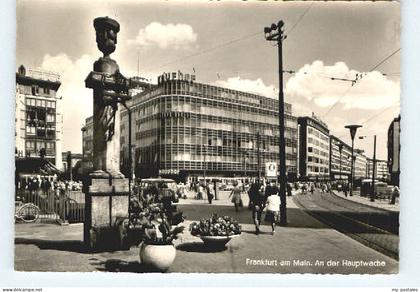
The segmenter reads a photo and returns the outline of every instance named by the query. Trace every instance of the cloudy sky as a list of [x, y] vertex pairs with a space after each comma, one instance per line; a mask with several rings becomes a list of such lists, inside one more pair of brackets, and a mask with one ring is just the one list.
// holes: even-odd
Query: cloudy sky
[[[256, 93], [275, 98], [278, 93], [277, 48], [264, 39], [263, 28], [280, 19], [284, 21], [287, 38], [284, 42], [283, 62], [285, 70], [293, 70], [295, 74], [284, 74], [286, 101], [292, 103], [295, 115], [310, 115], [312, 111], [329, 125], [331, 133], [350, 143], [349, 134], [343, 125], [354, 123], [363, 124], [360, 135], [378, 135], [378, 157], [386, 160], [386, 137], [389, 124], [399, 113], [400, 79], [400, 7], [397, 2], [337, 3], [327, 2], [258, 2], [220, 1], [216, 2], [146, 1], [41, 1], [17, 0], [17, 25], [16, 66], [23, 64], [31, 68], [39, 67], [59, 72], [63, 78], [59, 94], [63, 97], [62, 104], [64, 115], [64, 141], [63, 149], [81, 153], [81, 128], [85, 118], [92, 114], [92, 91], [84, 88], [84, 79], [91, 70], [93, 62], [102, 54], [96, 48], [93, 18], [100, 16], [108, 16], [116, 19], [121, 25], [116, 52], [112, 56], [119, 64], [122, 73], [127, 76], [136, 76], [138, 67], [140, 75], [154, 80], [163, 72], [180, 70], [186, 73], [196, 72], [198, 82], [214, 84]], [[363, 149], [372, 156], [373, 138], [356, 141], [356, 147]], [[355, 79], [357, 74], [362, 77], [354, 86], [348, 81], [331, 80], [331, 78]]]

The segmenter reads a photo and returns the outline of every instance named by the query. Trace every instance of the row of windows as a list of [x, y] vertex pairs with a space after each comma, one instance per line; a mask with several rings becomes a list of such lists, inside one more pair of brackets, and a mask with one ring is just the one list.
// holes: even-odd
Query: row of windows
[[323, 164], [327, 165], [329, 164], [329, 160], [327, 159], [322, 159], [317, 157], [309, 156], [308, 157], [308, 163], [315, 164], [313, 163], [318, 164]]
[[26, 126], [26, 134], [29, 136], [35, 136], [41, 138], [54, 139], [56, 131], [55, 128], [36, 127], [32, 126]]
[[[150, 168], [151, 165], [158, 166], [162, 169], [169, 168], [185, 170], [203, 170], [204, 168], [208, 170], [237, 170], [242, 171], [246, 170], [251, 171], [257, 171], [259, 166], [255, 163], [251, 163], [242, 161], [209, 161], [199, 160], [195, 161], [190, 159], [191, 160], [180, 160], [178, 161], [162, 160], [158, 162], [157, 160], [153, 161], [146, 161], [142, 160], [137, 163], [141, 167]], [[286, 168], [288, 172], [296, 172], [296, 166], [291, 160], [286, 160]], [[267, 159], [268, 160], [261, 160], [260, 166], [260, 170], [263, 171], [265, 167], [266, 162], [271, 161]]]
[[[151, 119], [145, 119], [136, 123], [136, 132], [142, 132], [161, 127], [180, 127], [182, 128], [187, 127], [208, 129], [237, 132], [242, 133], [247, 133], [256, 135], [258, 133], [262, 135], [273, 136], [279, 136], [279, 131], [277, 125], [263, 125], [252, 122], [242, 122], [220, 117], [218, 118], [214, 118], [210, 116], [201, 116], [200, 118], [180, 117], [164, 118], [159, 121], [157, 118]], [[297, 139], [297, 133], [296, 128], [290, 127], [290, 125], [286, 123], [286, 128], [285, 137], [293, 139]], [[121, 127], [122, 133], [125, 133], [125, 124]]]
[[41, 141], [26, 141], [25, 144], [26, 150], [29, 151], [38, 151], [42, 149], [46, 149], [48, 151], [54, 151], [55, 149], [55, 142]]
[[308, 173], [309, 175], [313, 174], [317, 175], [318, 174], [323, 174], [328, 175], [329, 173], [329, 168], [327, 167], [312, 166], [308, 166], [307, 169], [308, 169]]
[[[351, 164], [349, 160], [342, 160], [341, 162], [341, 166], [344, 167], [350, 167]], [[331, 163], [334, 167], [335, 166], [339, 167], [340, 164], [340, 160], [338, 159], [333, 159], [332, 157], [331, 162]]]
[[[163, 169], [184, 170], [202, 171], [205, 166], [208, 171], [235, 171], [242, 172], [247, 171], [258, 172], [258, 165], [248, 165], [246, 169], [244, 165], [237, 163], [215, 162], [210, 162], [206, 163], [202, 162], [186, 161], [180, 161], [178, 162], [163, 162], [159, 164], [159, 169]], [[289, 173], [296, 173], [296, 167], [286, 167], [286, 171]], [[140, 167], [147, 168], [145, 169], [150, 169], [151, 165], [145, 164], [140, 164]], [[262, 175], [264, 172], [265, 166], [261, 165], [259, 169]], [[156, 164], [151, 164], [155, 167], [158, 166], [157, 162]]]
[[41, 99], [27, 98], [26, 99], [26, 105], [29, 106], [40, 107], [55, 108], [56, 106], [56, 102], [54, 101], [50, 101]]
[[[214, 124], [213, 127], [204, 127], [200, 129], [205, 131], [196, 131], [199, 130], [195, 127], [166, 127], [158, 129], [148, 128], [147, 126], [143, 127], [139, 130], [135, 134], [139, 139], [145, 136], [149, 136], [145, 133], [155, 133], [153, 134], [161, 133], [161, 135], [167, 134], [178, 133], [181, 135], [199, 135], [206, 138], [210, 139], [213, 137], [217, 138], [218, 137], [231, 137], [235, 140], [249, 141], [253, 140], [257, 141], [257, 134], [260, 133], [260, 137], [271, 137], [272, 140], [277, 140], [276, 135], [273, 135], [271, 129], [261, 132], [248, 132], [232, 131], [229, 129], [221, 129]], [[296, 132], [287, 131], [284, 135], [287, 143], [287, 140], [297, 141], [297, 137]], [[121, 136], [126, 136], [127, 134], [123, 130]]]
[[[186, 95], [201, 96], [217, 100], [231, 102], [238, 102], [255, 106], [263, 107], [271, 109], [276, 107], [277, 101], [273, 99], [252, 94], [208, 85], [196, 83], [192, 83], [175, 81], [166, 82], [150, 91], [146, 91], [138, 96], [137, 99], [144, 101], [159, 96], [164, 95], [181, 94]], [[285, 104], [285, 111], [291, 113], [291, 104]]]
[[329, 153], [327, 152], [325, 152], [313, 147], [308, 147], [308, 153], [312, 153], [316, 155], [318, 155], [322, 157], [329, 157]]
[[308, 135], [313, 135], [313, 136], [318, 138], [324, 141], [329, 143], [329, 139], [330, 139], [328, 135], [324, 135], [326, 134], [320, 132], [320, 131], [316, 129], [311, 127], [307, 127], [308, 129]]
[[[229, 147], [237, 149], [256, 149], [259, 147], [261, 151], [278, 152], [279, 147], [278, 140], [270, 136], [268, 139], [260, 140], [258, 146], [258, 141], [254, 140], [242, 140], [238, 137], [235, 137], [231, 135], [224, 135], [220, 133], [215, 137], [211, 135], [202, 136], [184, 133], [172, 134], [163, 132], [166, 133], [159, 138], [157, 135], [143, 135], [137, 139], [141, 147], [145, 147], [156, 144], [164, 144], [168, 145], [175, 144], [188, 144], [202, 146], [218, 146]], [[297, 146], [292, 140], [288, 139], [286, 141], [286, 151], [290, 151], [296, 154]], [[120, 139], [121, 144], [124, 145], [126, 140], [124, 135]]]
[[[340, 166], [335, 164], [331, 164], [331, 172], [340, 172]], [[342, 166], [341, 168], [341, 172], [344, 173], [350, 173], [351, 171], [351, 170], [350, 166], [346, 167]]]
[[32, 85], [31, 90], [32, 95], [38, 95], [42, 92], [44, 94], [49, 95], [50, 93], [50, 88], [44, 87], [40, 87], [36, 85]]
[[[260, 151], [260, 154], [256, 151], [229, 151], [229, 149], [220, 148], [212, 147], [214, 148], [206, 147], [193, 147], [186, 145], [172, 145], [168, 147], [152, 147], [136, 149], [137, 152], [142, 153], [143, 157], [147, 162], [156, 159], [157, 153], [160, 153], [160, 160], [174, 160], [174, 157], [194, 156], [198, 160], [205, 160], [220, 159], [216, 157], [230, 157], [236, 161], [240, 161], [245, 160], [251, 163], [257, 163], [258, 157], [261, 159], [266, 159], [269, 161], [278, 161], [278, 154], [274, 153]], [[286, 159], [291, 161], [290, 164], [295, 166], [296, 162], [296, 155], [292, 153], [286, 153]], [[122, 154], [127, 157], [128, 155], [127, 149], [123, 149]]]
[[[338, 155], [340, 151], [339, 148], [338, 144], [335, 144], [332, 140], [331, 143], [331, 150], [332, 152], [336, 152]], [[351, 148], [349, 147], [343, 147], [341, 152], [343, 153], [341, 154], [347, 154], [351, 155]]]
[[50, 110], [46, 110], [42, 108], [36, 108], [30, 107], [26, 112], [26, 118], [27, 124], [33, 124], [45, 126], [45, 123], [55, 123], [56, 119], [56, 117], [55, 112], [54, 112]]
[[329, 144], [325, 143], [324, 142], [317, 139], [311, 138], [313, 137], [308, 136], [308, 144], [311, 144], [319, 147], [325, 150], [329, 151]]
[[[240, 132], [223, 131], [211, 129], [190, 127], [163, 127], [161, 128], [156, 128], [141, 132], [137, 131], [135, 134], [137, 140], [143, 139], [145, 137], [157, 136], [161, 139], [168, 135], [176, 134], [183, 135], [191, 135], [196, 136], [203, 137], [203, 139], [210, 139], [219, 137], [224, 138], [226, 137], [231, 139], [245, 142], [248, 141], [253, 141], [254, 145], [257, 145], [257, 142], [263, 143], [265, 141], [273, 141], [278, 144], [278, 137], [270, 135], [242, 133]], [[292, 143], [293, 145], [297, 145], [297, 140], [293, 137], [296, 137], [295, 132], [288, 136], [288, 132], [286, 132], [285, 139], [287, 143]]]
[[[177, 112], [203, 114], [218, 117], [233, 117], [233, 118], [245, 121], [251, 121], [276, 125], [278, 122], [278, 114], [274, 111], [269, 111], [256, 108], [251, 108], [236, 104], [227, 104], [211, 100], [203, 100], [179, 96], [169, 96], [164, 98], [153, 100], [138, 107], [134, 112], [134, 119], [139, 119], [164, 112]], [[290, 116], [286, 116], [285, 125], [293, 128], [297, 128], [296, 118]], [[125, 118], [125, 111], [122, 115], [123, 121]]]

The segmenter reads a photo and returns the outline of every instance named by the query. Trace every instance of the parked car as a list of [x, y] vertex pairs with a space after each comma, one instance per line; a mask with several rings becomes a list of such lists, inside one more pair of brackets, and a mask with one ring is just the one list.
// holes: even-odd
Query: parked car
[[162, 178], [149, 178], [145, 179], [142, 179], [140, 182], [140, 188], [143, 189], [147, 187], [154, 186], [155, 186], [158, 188], [162, 183], [166, 183], [167, 184], [169, 189], [173, 190], [175, 193], [177, 190], [177, 186], [176, 182], [172, 179]]
[[[384, 182], [381, 182], [377, 181], [374, 188], [375, 196], [379, 199], [389, 199], [391, 196], [393, 187]], [[362, 181], [361, 188], [361, 196], [367, 196], [371, 194], [372, 179], [366, 179]]]

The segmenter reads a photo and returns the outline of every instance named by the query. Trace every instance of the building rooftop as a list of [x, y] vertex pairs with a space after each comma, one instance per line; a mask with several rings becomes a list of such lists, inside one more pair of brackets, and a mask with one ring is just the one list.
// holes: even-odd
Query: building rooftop
[[17, 82], [24, 84], [47, 83], [52, 84], [54, 89], [56, 90], [61, 86], [60, 75], [56, 72], [50, 71], [42, 69], [27, 69], [22, 65], [18, 68], [18, 72], [16, 74], [16, 78]]

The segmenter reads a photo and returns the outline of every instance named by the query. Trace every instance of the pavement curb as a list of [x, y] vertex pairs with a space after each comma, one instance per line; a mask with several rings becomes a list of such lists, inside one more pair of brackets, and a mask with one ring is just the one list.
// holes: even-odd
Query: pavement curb
[[333, 191], [330, 193], [337, 197], [354, 203], [369, 207], [376, 209], [379, 211], [384, 211], [392, 213], [400, 213], [400, 211], [396, 211], [385, 209], [387, 208], [382, 208], [377, 206], [373, 206], [369, 204], [366, 204], [359, 202], [347, 199], [348, 198], [340, 196], [335, 192]]

